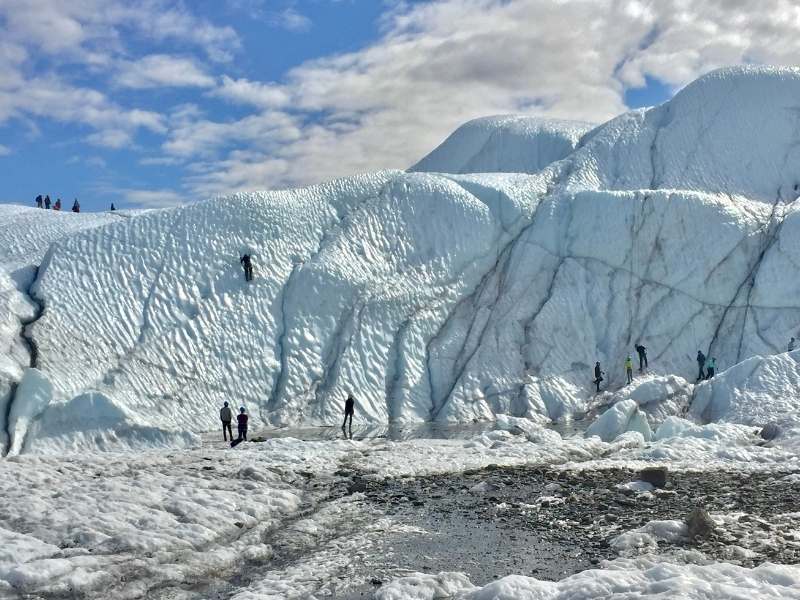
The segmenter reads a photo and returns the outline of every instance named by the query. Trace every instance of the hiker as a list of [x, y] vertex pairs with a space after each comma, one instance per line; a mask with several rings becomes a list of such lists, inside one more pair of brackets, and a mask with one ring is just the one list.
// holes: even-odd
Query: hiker
[[594, 378], [595, 376], [594, 382], [596, 385], [596, 392], [599, 393], [600, 391], [600, 384], [603, 380], [603, 373], [601, 369], [600, 363], [601, 362], [597, 361], [594, 368]]
[[237, 416], [238, 432], [239, 439], [246, 441], [247, 437], [247, 430], [248, 416], [245, 411], [245, 407], [240, 407], [240, 412]]
[[699, 371], [697, 379], [697, 381], [705, 380], [706, 376], [704, 369], [706, 361], [706, 358], [702, 351], [698, 350], [696, 359], [698, 364]]
[[114, 203], [112, 202], [111, 204], [110, 211], [115, 211], [116, 209]]
[[643, 372], [644, 368], [648, 367], [648, 363], [646, 351], [646, 347], [638, 343], [635, 345], [635, 349], [638, 355], [640, 366], [640, 372]]
[[715, 358], [709, 357], [707, 360], [705, 365], [706, 369], [706, 379], [710, 379], [714, 377], [716, 364], [715, 363]]
[[794, 351], [795, 347], [795, 339], [796, 338], [792, 337], [789, 342], [788, 347], [788, 352], [790, 352]]
[[44, 202], [44, 208], [49, 210], [51, 207], [51, 201], [48, 194], [48, 196], [45, 197]]
[[42, 208], [43, 206], [43, 199], [41, 195], [37, 195], [37, 196], [35, 199], [36, 207], [38, 208]]
[[243, 266], [246, 281], [252, 281], [253, 277], [253, 270], [251, 258], [251, 254], [245, 254], [240, 258], [240, 262]]
[[228, 441], [228, 435], [233, 442], [233, 437], [231, 425], [232, 419], [232, 412], [227, 401], [226, 401], [220, 411], [220, 418], [222, 422], [223, 433], [224, 441]]
[[632, 383], [633, 379], [633, 365], [632, 358], [629, 354], [626, 359], [624, 364], [626, 372], [627, 378], [627, 384]]
[[59, 211], [61, 210], [61, 200], [62, 199], [58, 198], [55, 203], [53, 207], [54, 210]]
[[79, 213], [80, 211], [80, 205], [77, 199], [78, 198], [75, 198], [74, 203], [71, 210], [73, 211], [71, 212]]
[[349, 393], [345, 403], [344, 414], [344, 419], [342, 427], [343, 432], [345, 432], [346, 425], [349, 417], [349, 426], [350, 436], [352, 440], [352, 422], [354, 414], [354, 398]]

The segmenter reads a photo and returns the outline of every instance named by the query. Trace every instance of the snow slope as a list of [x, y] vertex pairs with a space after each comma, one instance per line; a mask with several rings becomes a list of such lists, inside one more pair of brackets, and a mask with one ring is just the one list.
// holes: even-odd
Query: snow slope
[[35, 278], [37, 267], [52, 243], [79, 231], [119, 221], [122, 217], [108, 213], [80, 213], [64, 212], [9, 205], [0, 205], [0, 447], [6, 447], [6, 406], [14, 384], [22, 378], [23, 370], [30, 365], [30, 350], [20, 336], [23, 324], [35, 318], [40, 309], [36, 301], [28, 296], [28, 289]]
[[504, 115], [474, 119], [462, 125], [438, 147], [412, 167], [408, 171], [450, 173], [454, 174], [496, 172], [536, 173], [550, 164], [566, 157], [576, 148], [581, 140], [595, 125], [583, 122], [545, 119], [521, 115]]
[[[661, 107], [627, 113], [598, 128], [566, 157], [534, 173], [454, 174], [386, 171], [296, 190], [238, 195], [151, 214], [68, 238], [53, 251], [34, 289], [47, 308], [31, 330], [39, 345], [39, 368], [53, 390], [48, 402], [31, 416], [22, 450], [92, 446], [95, 435], [80, 435], [83, 394], [97, 394], [107, 416], [97, 431], [202, 431], [216, 426], [218, 408], [224, 399], [248, 408], [253, 424], [337, 423], [346, 393], [357, 396], [357, 420], [490, 420], [498, 413], [559, 419], [588, 406], [592, 365], [600, 360], [612, 391], [624, 383], [623, 361], [638, 340], [648, 346], [651, 371], [694, 381], [698, 348], [717, 358], [718, 372], [751, 356], [776, 354], [800, 326], [800, 303], [796, 283], [800, 269], [800, 203], [795, 202], [800, 166], [796, 98], [800, 97], [800, 70], [746, 67], [715, 72], [693, 83]], [[246, 285], [237, 258], [244, 250], [255, 253], [256, 281]], [[453, 171], [475, 157], [455, 143]], [[541, 162], [538, 145], [525, 157], [536, 167], [562, 154], [556, 150]], [[468, 129], [464, 145], [475, 145]]]

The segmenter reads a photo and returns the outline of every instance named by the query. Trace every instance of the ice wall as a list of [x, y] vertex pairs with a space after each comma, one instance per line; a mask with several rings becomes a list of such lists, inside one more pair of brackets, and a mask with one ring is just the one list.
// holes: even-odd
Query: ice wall
[[[564, 158], [541, 169], [540, 148], [530, 148], [533, 174], [453, 174], [387, 171], [296, 190], [242, 194], [147, 215], [108, 228], [73, 236], [56, 247], [34, 290], [47, 308], [31, 329], [40, 349], [39, 368], [53, 384], [53, 397], [42, 417], [28, 429], [30, 443], [55, 439], [47, 412], [58, 410], [63, 422], [67, 403], [86, 392], [102, 394], [104, 410], [124, 415], [123, 423], [140, 428], [200, 431], [216, 427], [218, 406], [225, 400], [248, 407], [254, 424], [336, 423], [348, 391], [357, 397], [357, 420], [488, 420], [496, 414], [563, 416], [584, 408], [593, 393], [591, 369], [600, 360], [612, 391], [624, 383], [623, 361], [638, 340], [648, 347], [651, 372], [694, 380], [698, 348], [716, 357], [720, 371], [751, 356], [778, 353], [800, 326], [800, 230], [794, 180], [800, 170], [796, 101], [800, 96], [800, 70], [740, 67], [716, 72], [692, 84], [663, 106], [626, 114], [597, 129]], [[244, 282], [238, 256], [247, 250], [255, 254], [255, 282]], [[476, 156], [453, 147], [454, 172]]]

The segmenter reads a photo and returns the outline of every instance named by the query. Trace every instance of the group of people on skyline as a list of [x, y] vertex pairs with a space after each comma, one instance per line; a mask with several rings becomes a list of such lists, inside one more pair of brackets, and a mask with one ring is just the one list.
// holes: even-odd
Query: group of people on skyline
[[[37, 208], [60, 211], [62, 207], [62, 202], [60, 198], [57, 198], [55, 202], [52, 202], [49, 195], [45, 195], [44, 198], [41, 194], [36, 196], [35, 203]], [[80, 213], [80, 204], [77, 198], [75, 198], [71, 209], [72, 212], [76, 213]], [[110, 210], [115, 211], [116, 209], [114, 203], [111, 203]]]
[[[50, 209], [60, 211], [62, 207], [62, 202], [60, 198], [57, 198], [55, 202], [51, 202], [50, 195], [41, 196], [43, 195], [37, 195], [35, 202], [37, 208]], [[80, 205], [76, 197], [71, 210], [76, 213], [80, 212]]]

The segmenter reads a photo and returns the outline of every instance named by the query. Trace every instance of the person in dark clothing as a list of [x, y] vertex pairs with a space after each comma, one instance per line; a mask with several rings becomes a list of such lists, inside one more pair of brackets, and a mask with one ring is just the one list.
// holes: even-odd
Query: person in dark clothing
[[37, 195], [37, 196], [35, 199], [36, 207], [38, 208], [42, 208], [43, 204], [43, 199], [41, 195]]
[[55, 203], [53, 207], [54, 210], [60, 211], [61, 209], [61, 200], [62, 199], [58, 198]]
[[342, 426], [343, 432], [346, 432], [346, 425], [348, 422], [349, 417], [349, 432], [351, 440], [352, 438], [352, 422], [354, 414], [354, 405], [355, 401], [351, 394], [348, 394], [345, 404], [344, 413], [344, 420]]
[[220, 411], [220, 418], [222, 422], [223, 433], [224, 441], [228, 441], [228, 435], [233, 442], [233, 437], [231, 425], [232, 419], [232, 412], [229, 406], [228, 402], [224, 402], [224, 406]]
[[698, 350], [696, 359], [698, 364], [699, 371], [697, 381], [700, 381], [706, 378], [705, 369], [704, 371], [705, 366], [706, 358], [702, 351]]
[[644, 368], [648, 368], [648, 363], [646, 351], [646, 347], [640, 344], [636, 344], [635, 349], [638, 355], [640, 366], [640, 372], [643, 372]]
[[240, 407], [240, 412], [237, 416], [238, 431], [239, 439], [246, 441], [247, 437], [247, 430], [248, 416], [245, 411], [245, 407]]
[[252, 258], [250, 254], [244, 254], [240, 259], [240, 263], [242, 264], [244, 271], [246, 281], [252, 281], [253, 277], [253, 273]]
[[603, 374], [601, 368], [599, 360], [595, 365], [594, 370], [594, 378], [595, 376], [594, 382], [596, 386], [596, 392], [599, 393], [600, 391], [600, 384], [603, 380]]
[[72, 212], [79, 213], [80, 211], [80, 205], [77, 199], [77, 197], [74, 201], [73, 207], [71, 208]]
[[793, 352], [796, 346], [796, 341], [794, 337], [792, 337], [789, 342], [788, 347], [788, 352]]
[[111, 211], [115, 211], [116, 209], [114, 204], [112, 201], [110, 209]]
[[44, 208], [46, 209], [50, 209], [51, 207], [51, 201], [49, 197], [50, 196], [46, 196], [44, 200]]

